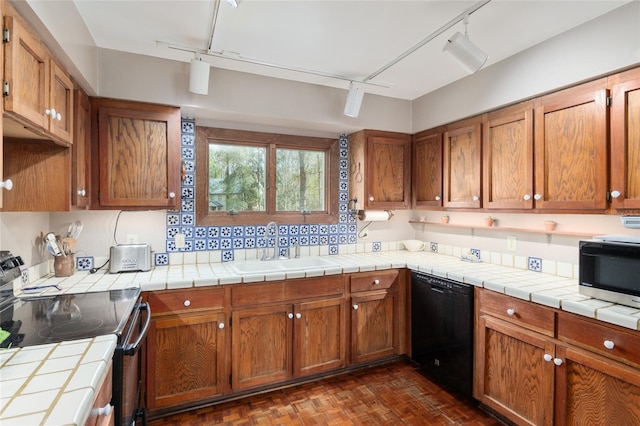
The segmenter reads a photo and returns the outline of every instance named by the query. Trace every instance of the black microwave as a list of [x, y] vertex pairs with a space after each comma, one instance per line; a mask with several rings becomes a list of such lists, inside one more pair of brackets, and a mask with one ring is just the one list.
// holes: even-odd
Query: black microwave
[[618, 241], [593, 240], [579, 242], [579, 293], [595, 298], [634, 307], [640, 308], [640, 241]]

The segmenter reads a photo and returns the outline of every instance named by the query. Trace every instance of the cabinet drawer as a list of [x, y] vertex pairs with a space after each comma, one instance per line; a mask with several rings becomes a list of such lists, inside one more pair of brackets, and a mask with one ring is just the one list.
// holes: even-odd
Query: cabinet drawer
[[547, 336], [554, 337], [555, 331], [555, 311], [549, 308], [529, 302], [524, 301], [489, 290], [483, 289], [478, 292], [478, 305], [479, 311], [495, 317], [501, 318], [509, 322], [535, 331]]
[[568, 313], [562, 312], [558, 318], [558, 339], [563, 341], [568, 342], [611, 358], [636, 364], [640, 364], [640, 332], [625, 329], [612, 325], [605, 324], [599, 321], [588, 318], [584, 318]]
[[184, 311], [193, 311], [201, 309], [222, 308], [224, 305], [224, 289], [221, 287], [211, 287], [209, 288], [161, 291], [151, 292], [147, 294], [147, 301], [151, 306], [151, 310], [153, 315], [157, 314]]
[[351, 276], [350, 281], [351, 287], [351, 292], [359, 292], [392, 288], [391, 287], [397, 284], [396, 278], [398, 277], [398, 270], [389, 270], [387, 271], [379, 271], [368, 273], [364, 273]]
[[239, 284], [232, 287], [232, 306], [248, 306], [260, 304], [286, 302], [291, 302], [302, 299], [309, 299], [330, 296], [340, 296], [344, 294], [344, 282], [342, 276], [335, 276], [305, 279], [304, 278], [284, 281], [276, 281], [268, 283], [254, 284]]

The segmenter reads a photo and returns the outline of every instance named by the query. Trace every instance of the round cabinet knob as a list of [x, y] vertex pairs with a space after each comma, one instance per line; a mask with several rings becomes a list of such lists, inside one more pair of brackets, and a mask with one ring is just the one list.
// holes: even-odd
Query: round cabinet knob
[[563, 362], [560, 358], [554, 358], [554, 360], [553, 361], [556, 366], [560, 366], [564, 363]]
[[167, 195], [169, 195], [169, 198], [173, 199], [173, 198], [177, 197], [176, 196], [175, 192], [171, 192]]
[[370, 196], [369, 199], [369, 201], [373, 201], [372, 202], [376, 199], [372, 196]]
[[478, 201], [479, 199], [479, 197], [477, 196], [473, 196], [472, 199], [474, 202]]
[[290, 313], [287, 315], [289, 319], [292, 319], [293, 317], [293, 313]]
[[524, 201], [529, 201], [531, 198], [532, 197], [528, 194], [525, 194], [523, 197]]
[[535, 200], [538, 201], [542, 199], [542, 195], [540, 194], [535, 194], [534, 197]]
[[78, 190], [78, 195], [82, 196], [83, 198], [86, 194], [86, 190], [82, 189], [83, 190]]
[[543, 358], [546, 362], [550, 362], [553, 358], [552, 355], [548, 354], [544, 354]]
[[108, 404], [103, 407], [101, 407], [97, 408], [95, 412], [96, 412], [97, 416], [108, 416], [111, 414], [113, 407], [109, 404]]
[[185, 307], [189, 307], [191, 305], [191, 301], [189, 300], [185, 300], [183, 303]]
[[613, 198], [617, 198], [622, 194], [619, 191], [613, 190], [615, 191], [611, 191], [611, 197]]
[[358, 310], [359, 306], [356, 304], [354, 304], [353, 307], [354, 310]]
[[440, 196], [436, 196], [435, 199], [435, 201], [440, 201], [441, 197]]
[[224, 329], [225, 328], [225, 324], [221, 322], [221, 323], [218, 324], [218, 328], [220, 329]]
[[56, 110], [46, 109], [45, 111], [45, 115], [51, 116], [55, 111]]
[[296, 313], [295, 317], [297, 318], [295, 319], [300, 319], [301, 317], [301, 313]]
[[509, 308], [508, 310], [507, 308], [507, 313], [509, 316], [513, 316], [515, 313], [515, 309], [511, 308]]
[[7, 179], [7, 180], [0, 182], [0, 188], [4, 188], [7, 190], [11, 190], [13, 187], [13, 183], [11, 179]]
[[374, 285], [378, 285], [380, 284], [380, 280], [379, 279], [375, 279], [373, 282]]
[[609, 349], [610, 350], [614, 349], [615, 345], [615, 343], [613, 341], [609, 340], [605, 340], [604, 343], [605, 348]]

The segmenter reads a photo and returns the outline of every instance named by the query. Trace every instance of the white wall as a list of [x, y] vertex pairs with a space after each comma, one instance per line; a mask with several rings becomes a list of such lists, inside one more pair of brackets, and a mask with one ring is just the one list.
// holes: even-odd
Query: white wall
[[51, 257], [43, 251], [42, 235], [54, 230], [50, 228], [49, 213], [28, 213], [4, 212], [0, 214], [0, 250], [8, 250], [15, 256], [21, 256], [26, 266], [37, 264]]
[[465, 78], [419, 98], [413, 102], [413, 133], [451, 122], [535, 96], [640, 63], [640, 1], [634, 1], [611, 12], [555, 37]]

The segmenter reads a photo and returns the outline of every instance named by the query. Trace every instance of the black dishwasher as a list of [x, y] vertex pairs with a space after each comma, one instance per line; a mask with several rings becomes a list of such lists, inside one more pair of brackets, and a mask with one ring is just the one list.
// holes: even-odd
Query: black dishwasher
[[412, 358], [421, 368], [425, 374], [444, 387], [452, 389], [466, 396], [472, 397], [473, 365], [473, 286], [418, 272], [412, 272], [411, 290], [412, 324], [411, 330], [412, 342]]

